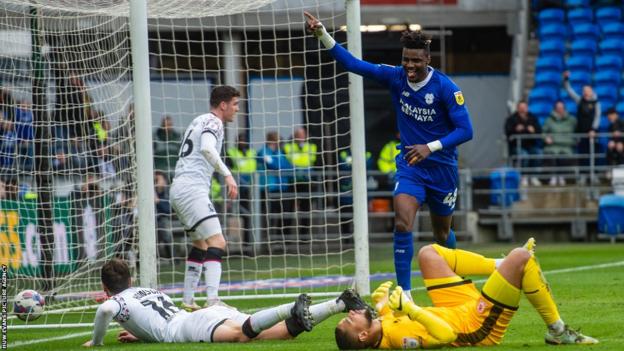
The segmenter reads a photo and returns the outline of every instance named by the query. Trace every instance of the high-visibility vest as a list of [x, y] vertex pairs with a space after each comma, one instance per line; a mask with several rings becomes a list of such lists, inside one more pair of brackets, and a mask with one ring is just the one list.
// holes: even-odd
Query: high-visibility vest
[[[350, 153], [350, 152], [344, 150], [340, 152], [339, 157], [341, 163], [346, 163], [350, 167], [352, 164], [352, 157]], [[365, 155], [366, 157], [365, 161], [368, 163], [368, 162], [371, 158], [372, 154], [370, 152], [366, 151]]]
[[244, 152], [237, 148], [231, 148], [226, 152], [231, 159], [233, 164], [232, 171], [245, 174], [254, 173], [257, 169], [257, 162], [256, 158], [257, 154], [256, 150], [251, 148]]
[[385, 173], [389, 173], [396, 172], [396, 164], [395, 160], [396, 156], [401, 152], [397, 147], [400, 143], [399, 141], [393, 140], [384, 145], [380, 153], [378, 161], [378, 166], [379, 170]]
[[308, 168], [314, 165], [316, 161], [317, 155], [317, 148], [316, 144], [304, 142], [301, 147], [296, 142], [291, 142], [284, 145], [284, 152], [287, 158], [295, 168]]

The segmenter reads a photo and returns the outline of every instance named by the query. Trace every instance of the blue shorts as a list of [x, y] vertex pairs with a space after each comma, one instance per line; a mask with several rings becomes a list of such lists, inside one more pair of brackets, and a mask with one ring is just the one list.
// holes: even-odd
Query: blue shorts
[[437, 163], [434, 165], [420, 166], [422, 165], [409, 166], [405, 160], [401, 157], [397, 157], [397, 172], [395, 178], [395, 185], [394, 196], [401, 194], [407, 194], [415, 197], [420, 205], [427, 203], [431, 212], [436, 215], [447, 216], [453, 213], [457, 196], [458, 174], [457, 166], [446, 165]]

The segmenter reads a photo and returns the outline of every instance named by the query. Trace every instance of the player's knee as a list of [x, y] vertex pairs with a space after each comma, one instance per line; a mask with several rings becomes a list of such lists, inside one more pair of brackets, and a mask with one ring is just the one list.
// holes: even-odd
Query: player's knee
[[395, 219], [395, 230], [398, 232], [411, 232], [412, 230], [411, 226], [411, 222], [405, 218], [401, 216], [397, 216]]
[[421, 265], [422, 267], [423, 262], [427, 262], [434, 258], [439, 256], [438, 252], [434, 249], [433, 245], [428, 245], [424, 246], [419, 250], [418, 255], [419, 265]]
[[223, 250], [226, 246], [226, 242], [224, 236], [221, 234], [216, 234], [206, 239], [206, 241], [209, 247], [215, 247]]
[[531, 254], [527, 249], [523, 248], [516, 248], [511, 251], [507, 257], [511, 259], [514, 259], [518, 264], [522, 264], [523, 265], [531, 258]]

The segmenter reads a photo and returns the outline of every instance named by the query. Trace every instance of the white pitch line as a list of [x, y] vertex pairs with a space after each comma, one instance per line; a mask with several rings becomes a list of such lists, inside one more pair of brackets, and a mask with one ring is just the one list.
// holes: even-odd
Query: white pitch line
[[[556, 274], [573, 272], [597, 269], [604, 268], [608, 268], [620, 266], [624, 266], [624, 261], [618, 261], [616, 262], [593, 265], [573, 267], [571, 268], [558, 269], [549, 271], [544, 271], [544, 274]], [[19, 341], [12, 343], [8, 344], [9, 347], [16, 347], [54, 341], [67, 339], [90, 335], [92, 334], [92, 330], [88, 332], [84, 332], [69, 334], [61, 336], [48, 338], [31, 340], [25, 341]], [[425, 287], [419, 287], [412, 290], [425, 290]], [[488, 279], [482, 279], [475, 282], [484, 282]]]

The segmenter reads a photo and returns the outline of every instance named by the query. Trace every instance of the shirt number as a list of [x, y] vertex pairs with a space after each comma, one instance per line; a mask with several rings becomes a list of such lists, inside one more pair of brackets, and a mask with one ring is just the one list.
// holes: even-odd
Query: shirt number
[[177, 307], [169, 301], [165, 300], [163, 296], [158, 296], [157, 301], [151, 300], [145, 300], [141, 302], [142, 305], [147, 306], [151, 306], [152, 309], [160, 314], [165, 320], [169, 320], [173, 315], [179, 311]]

